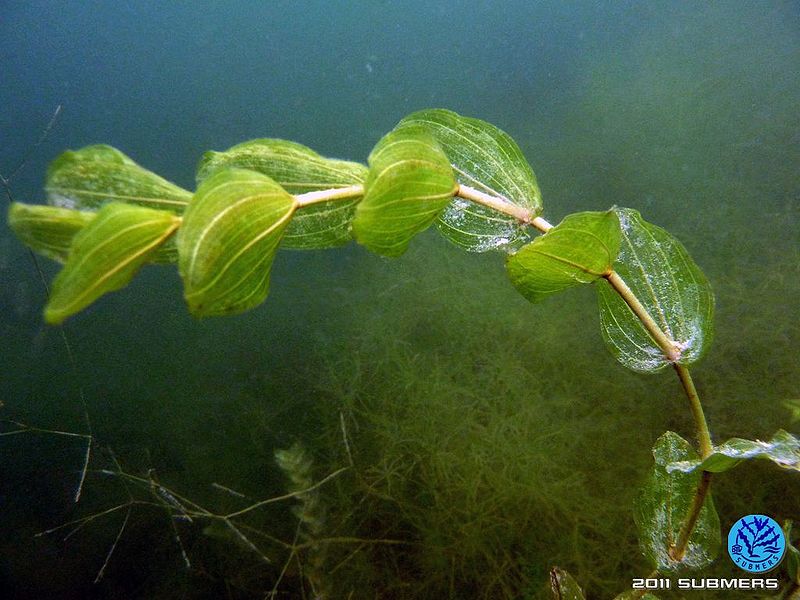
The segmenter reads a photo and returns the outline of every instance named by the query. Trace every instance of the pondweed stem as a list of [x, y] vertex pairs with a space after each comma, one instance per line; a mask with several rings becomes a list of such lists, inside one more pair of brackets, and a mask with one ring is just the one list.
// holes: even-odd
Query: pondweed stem
[[[697, 436], [702, 459], [707, 458], [712, 452], [712, 442], [702, 406], [689, 370], [683, 365], [675, 363], [673, 365], [688, 398], [697, 429]], [[682, 560], [688, 546], [689, 540], [696, 524], [705, 501], [710, 489], [712, 473], [703, 471], [685, 521], [681, 528], [677, 542], [670, 550], [670, 556], [677, 561]]]
[[512, 216], [524, 224], [533, 226], [541, 232], [545, 233], [550, 230], [553, 226], [541, 217], [536, 216], [528, 209], [524, 207], [515, 205], [508, 201], [497, 196], [491, 195], [466, 185], [459, 185], [456, 191], [455, 195], [492, 209], [498, 212]]
[[689, 540], [694, 529], [707, 496], [709, 492], [711, 483], [712, 473], [707, 471], [703, 471], [685, 521], [683, 523], [677, 541], [673, 547], [669, 549], [670, 557], [678, 563], [682, 560], [688, 547]]
[[[611, 270], [603, 276], [630, 308], [663, 352], [665, 357], [673, 364], [689, 401], [696, 428], [696, 432], [700, 447], [700, 452], [703, 458], [710, 454], [712, 448], [709, 431], [700, 400], [688, 369], [684, 366], [677, 363], [681, 355], [681, 349], [675, 341], [670, 339], [658, 325], [633, 292], [616, 271]], [[530, 225], [544, 233], [550, 230], [553, 226], [541, 217], [534, 217], [530, 210], [513, 204], [503, 199], [461, 184], [456, 191], [456, 195], [516, 218], [522, 223]]]
[[[673, 364], [690, 403], [691, 410], [695, 421], [701, 454], [704, 459], [711, 452], [711, 442], [708, 428], [700, 400], [688, 369], [684, 366], [676, 363], [682, 353], [680, 347], [666, 335], [617, 272], [611, 270], [603, 276], [630, 308], [663, 352], [665, 357]], [[514, 204], [502, 198], [462, 184], [456, 188], [455, 195], [462, 198], [515, 218], [522, 223], [531, 226], [544, 233], [553, 228], [551, 224], [528, 209]], [[295, 196], [298, 208], [321, 202], [356, 197], [364, 194], [364, 185], [355, 185], [346, 187], [309, 192]]]
[[[630, 308], [663, 352], [665, 357], [673, 364], [689, 401], [697, 432], [701, 455], [704, 459], [711, 451], [710, 435], [700, 400], [688, 369], [684, 366], [677, 363], [681, 355], [681, 350], [677, 343], [669, 338], [658, 325], [636, 296], [616, 271], [612, 270], [602, 275]], [[457, 186], [455, 193], [456, 196], [513, 217], [521, 223], [532, 226], [544, 234], [554, 227], [543, 218], [534, 215], [532, 211], [525, 207], [516, 205], [501, 197], [462, 184]], [[355, 185], [346, 187], [315, 191], [295, 196], [298, 208], [321, 202], [355, 197], [364, 194], [364, 185]]]
[[686, 394], [689, 400], [691, 409], [695, 422], [697, 430], [697, 435], [701, 457], [705, 460], [712, 452], [712, 443], [709, 430], [700, 400], [690, 373], [687, 367], [674, 362], [673, 367], [677, 373]]
[[[673, 365], [688, 399], [695, 424], [701, 457], [705, 458], [712, 453], [712, 444], [708, 427], [700, 399], [688, 369], [677, 362], [681, 355], [681, 349], [677, 343], [666, 335], [626, 283], [613, 269], [603, 276], [630, 308], [662, 351], [664, 355]], [[460, 185], [455, 195], [517, 218], [521, 223], [531, 225], [545, 234], [553, 226], [540, 217], [535, 217], [528, 209], [516, 206], [505, 200], [466, 186]], [[676, 544], [668, 550], [674, 561], [681, 561], [688, 547], [689, 540], [698, 520], [706, 498], [710, 490], [712, 474], [704, 470], [685, 520], [681, 527]]]
[[620, 276], [615, 271], [611, 270], [603, 276], [615, 291], [619, 294], [643, 325], [650, 335], [661, 349], [665, 357], [675, 365], [680, 356], [681, 352], [677, 344], [666, 335]]
[[[695, 424], [701, 457], [705, 458], [712, 453], [712, 444], [708, 427], [700, 399], [689, 371], [684, 365], [678, 364], [681, 354], [681, 349], [676, 342], [666, 335], [622, 278], [612, 269], [603, 276], [630, 308], [668, 359], [673, 365], [688, 399]], [[461, 184], [457, 190], [456, 195], [516, 218], [522, 223], [530, 225], [545, 234], [553, 226], [540, 217], [535, 217], [528, 209], [514, 205], [502, 199]], [[691, 535], [696, 525], [710, 489], [712, 473], [704, 471], [702, 475], [687, 515], [681, 527], [677, 542], [668, 550], [672, 559], [678, 562], [682, 560], [686, 552]], [[638, 594], [633, 597], [642, 597]]]
[[347, 199], [364, 195], [364, 185], [357, 184], [345, 187], [314, 191], [294, 196], [298, 208], [322, 202], [334, 200]]

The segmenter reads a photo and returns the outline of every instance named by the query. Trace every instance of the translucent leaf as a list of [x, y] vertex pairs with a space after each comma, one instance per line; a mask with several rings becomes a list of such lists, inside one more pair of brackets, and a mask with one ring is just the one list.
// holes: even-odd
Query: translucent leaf
[[533, 303], [539, 301], [550, 295], [579, 284], [590, 283], [610, 271], [619, 250], [620, 240], [620, 230], [616, 214], [612, 211], [602, 212], [586, 212], [569, 215], [561, 223], [508, 258], [506, 265], [509, 278], [520, 293]]
[[550, 572], [551, 589], [556, 600], [586, 600], [582, 590], [573, 577], [566, 571], [555, 566]]
[[97, 213], [93, 212], [68, 209], [43, 205], [32, 205], [17, 203], [12, 203], [8, 213], [8, 223], [19, 239], [31, 249], [47, 257], [62, 263], [66, 261], [74, 236], [95, 219]]
[[191, 199], [192, 194], [140, 166], [121, 152], [107, 145], [93, 145], [74, 151], [63, 152], [49, 165], [45, 187], [49, 204], [64, 208], [95, 209], [109, 202], [121, 202], [180, 213]]
[[[277, 139], [256, 139], [236, 145], [224, 152], [206, 152], [199, 165], [197, 176], [198, 184], [215, 172], [228, 167], [246, 168], [266, 175], [274, 180], [290, 193], [296, 195], [314, 191], [341, 188], [364, 183], [369, 169], [359, 163], [325, 158], [303, 145], [289, 141]], [[298, 208], [284, 235], [282, 247], [300, 249], [323, 248], [339, 246], [351, 240], [350, 226], [355, 213], [355, 206], [361, 199], [361, 195], [350, 198], [318, 203]]]
[[[450, 161], [458, 183], [469, 186], [518, 206], [527, 208], [535, 216], [542, 211], [541, 195], [533, 172], [519, 148], [512, 138], [496, 127], [478, 119], [465, 117], [445, 109], [428, 109], [406, 116], [398, 125], [398, 129], [408, 125], [424, 127], [439, 144]], [[469, 251], [482, 252], [499, 248], [516, 248], [529, 239], [527, 228], [512, 217], [504, 216], [490, 209], [456, 197], [440, 216], [437, 224], [440, 231], [448, 240]]]
[[678, 541], [680, 530], [688, 515], [701, 476], [701, 472], [685, 473], [677, 471], [668, 472], [667, 466], [678, 461], [698, 459], [697, 455], [689, 443], [674, 432], [666, 432], [657, 441], [653, 449], [655, 465], [636, 502], [634, 518], [639, 534], [640, 545], [644, 554], [658, 570], [673, 571], [683, 568], [699, 569], [711, 563], [718, 554], [721, 536], [719, 519], [709, 493], [706, 497], [682, 560], [676, 562], [670, 554], [670, 550]]
[[215, 173], [201, 184], [186, 211], [178, 236], [179, 270], [184, 282], [184, 294], [190, 311], [196, 316], [222, 315], [242, 312], [260, 304], [268, 295], [271, 266], [283, 233], [292, 216], [296, 203], [293, 197], [269, 177], [253, 171], [232, 168]]
[[[710, 345], [713, 335], [713, 319], [714, 297], [707, 279], [688, 254], [682, 244], [663, 229], [644, 221], [636, 210], [616, 207], [622, 236], [619, 255], [614, 267], [664, 333], [677, 344], [681, 352], [678, 363], [688, 365], [698, 360]], [[642, 372], [655, 372], [670, 363], [660, 348], [628, 306], [606, 281], [600, 280], [597, 286], [599, 301], [602, 334], [612, 353], [626, 367]]]
[[711, 454], [703, 460], [696, 460], [680, 461], [672, 463], [667, 467], [667, 471], [679, 471], [689, 473], [697, 470], [717, 473], [726, 471], [733, 468], [745, 460], [760, 459], [769, 460], [785, 469], [800, 471], [800, 440], [791, 434], [783, 430], [778, 430], [771, 440], [767, 442], [733, 438], [714, 448]]
[[412, 237], [429, 226], [451, 199], [456, 186], [451, 168], [446, 156], [431, 137], [421, 129], [407, 127], [389, 133], [380, 140], [369, 156], [370, 171], [367, 179], [365, 196], [357, 206], [353, 229], [356, 240], [372, 251], [387, 256], [398, 256], [405, 252]]
[[104, 294], [124, 287], [132, 278], [141, 265], [148, 261], [158, 248], [180, 226], [180, 219], [170, 212], [117, 203], [113, 203], [103, 207], [91, 222], [75, 235], [69, 255], [64, 267], [55, 278], [48, 303], [45, 309], [45, 320], [52, 324], [57, 324], [86, 307]]

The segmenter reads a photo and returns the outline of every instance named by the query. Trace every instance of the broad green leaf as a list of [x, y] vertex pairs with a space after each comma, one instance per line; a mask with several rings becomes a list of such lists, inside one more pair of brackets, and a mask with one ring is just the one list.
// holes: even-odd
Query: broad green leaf
[[42, 205], [29, 205], [15, 202], [11, 204], [8, 214], [8, 223], [19, 239], [31, 249], [47, 257], [62, 263], [66, 261], [74, 236], [95, 219], [97, 213]]
[[356, 216], [353, 222], [353, 230], [356, 240], [374, 252], [388, 256], [398, 256], [405, 252], [412, 237], [427, 228], [450, 201], [456, 186], [451, 168], [446, 156], [429, 135], [419, 128], [406, 127], [389, 133], [381, 139], [369, 156], [370, 171], [365, 186], [366, 192], [364, 198], [356, 207]]
[[[534, 173], [514, 140], [500, 129], [479, 119], [464, 117], [452, 111], [441, 109], [430, 109], [413, 113], [401, 120], [397, 127], [420, 126], [430, 133], [439, 144], [450, 161], [458, 183], [474, 188], [515, 205], [527, 208], [535, 217], [542, 209], [541, 195]], [[515, 249], [528, 240], [528, 228], [514, 218], [502, 215], [493, 210], [456, 197], [438, 218], [437, 226], [445, 238], [468, 251], [483, 252], [494, 249]]]
[[586, 600], [582, 590], [573, 577], [566, 571], [558, 567], [554, 567], [550, 572], [550, 578], [551, 588], [553, 595], [556, 600]]
[[[30, 205], [13, 202], [9, 210], [8, 222], [20, 240], [34, 251], [47, 257], [62, 263], [66, 262], [74, 236], [96, 218], [97, 212], [63, 208], [45, 205]], [[148, 254], [148, 262], [165, 264], [177, 262], [177, 251], [175, 245], [175, 236], [171, 236], [153, 252]]]
[[653, 594], [648, 592], [642, 596], [640, 591], [636, 590], [630, 590], [617, 595], [613, 600], [659, 600], [659, 598]]
[[800, 471], [800, 440], [791, 434], [783, 430], [778, 430], [771, 440], [767, 442], [733, 438], [714, 448], [711, 454], [703, 460], [692, 460], [675, 462], [667, 466], [667, 471], [677, 471], [689, 473], [697, 470], [718, 473], [732, 469], [744, 460], [760, 459], [769, 460], [785, 469]]
[[666, 432], [657, 441], [653, 449], [655, 465], [636, 502], [634, 518], [639, 534], [640, 545], [644, 554], [658, 570], [675, 571], [681, 569], [699, 569], [711, 563], [718, 554], [721, 536], [719, 519], [709, 493], [706, 497], [682, 560], [676, 562], [670, 554], [670, 549], [677, 543], [681, 528], [688, 515], [701, 476], [700, 472], [686, 473], [667, 470], [668, 465], [680, 461], [698, 459], [697, 455], [689, 443], [674, 432]]
[[[363, 184], [367, 176], [368, 169], [360, 163], [324, 158], [309, 148], [294, 142], [277, 139], [257, 139], [236, 145], [224, 152], [205, 152], [198, 169], [197, 178], [198, 184], [220, 169], [231, 167], [245, 168], [267, 175], [293, 195], [322, 190], [341, 188]], [[342, 245], [351, 240], [350, 228], [355, 212], [355, 206], [361, 199], [361, 194], [350, 198], [318, 203], [298, 208], [284, 235], [282, 247], [298, 249], [325, 248]]]
[[159, 247], [180, 226], [180, 219], [170, 212], [112, 202], [98, 211], [94, 219], [75, 235], [66, 264], [54, 280], [49, 300], [45, 309], [45, 318], [48, 323], [57, 324], [86, 307], [104, 294], [125, 287], [140, 267], [150, 259]]
[[592, 282], [610, 271], [619, 250], [620, 240], [620, 230], [616, 214], [612, 211], [600, 212], [586, 212], [569, 215], [558, 225], [509, 257], [506, 263], [509, 278], [520, 293], [532, 302], [537, 302], [550, 295], [576, 285]]
[[282, 236], [293, 214], [296, 203], [293, 197], [269, 177], [254, 171], [232, 168], [215, 173], [201, 184], [185, 213], [178, 237], [179, 270], [184, 282], [184, 294], [190, 311], [197, 316], [206, 316], [239, 313], [261, 304], [268, 294], [271, 266]]
[[94, 209], [111, 202], [121, 202], [180, 213], [191, 199], [192, 194], [138, 165], [123, 153], [107, 145], [91, 145], [76, 151], [65, 151], [49, 165], [45, 187], [49, 204], [63, 208]]
[[[660, 328], [682, 350], [678, 363], [687, 365], [699, 360], [710, 345], [713, 335], [714, 297], [707, 279], [688, 254], [682, 244], [663, 229], [644, 221], [636, 210], [616, 207], [622, 236], [619, 255], [614, 267]], [[597, 285], [599, 301], [602, 334], [612, 353], [626, 367], [642, 372], [656, 372], [670, 363], [662, 351], [627, 305], [605, 280], [600, 280]]]

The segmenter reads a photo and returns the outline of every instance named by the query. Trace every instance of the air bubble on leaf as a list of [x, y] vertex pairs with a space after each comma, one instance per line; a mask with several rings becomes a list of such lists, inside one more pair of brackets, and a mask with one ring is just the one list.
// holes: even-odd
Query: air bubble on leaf
[[59, 193], [50, 193], [48, 197], [49, 204], [56, 207], [70, 209], [78, 209], [78, 204], [75, 199], [64, 195]]
[[[710, 344], [713, 334], [714, 295], [706, 278], [680, 242], [663, 229], [645, 221], [637, 211], [624, 208], [614, 208], [620, 223], [622, 241], [615, 268], [662, 332], [680, 348], [679, 364], [689, 365], [699, 360]], [[667, 366], [670, 361], [625, 303], [604, 281], [598, 287], [603, 335], [612, 352], [621, 363], [634, 370], [644, 372], [654, 372]]]
[[495, 250], [503, 250], [511, 254], [530, 240], [525, 227], [514, 218], [501, 216], [497, 212], [456, 196], [439, 217], [438, 227], [448, 239], [467, 251], [479, 253]]
[[729, 470], [745, 460], [758, 459], [769, 460], [782, 468], [791, 470], [800, 471], [800, 440], [791, 434], [783, 430], [778, 430], [770, 441], [752, 440], [733, 438], [713, 448], [712, 453], [702, 461], [698, 458], [693, 460], [672, 462], [666, 466], [668, 472], [678, 471], [688, 473], [699, 470], [707, 470], [713, 472], [721, 472]]

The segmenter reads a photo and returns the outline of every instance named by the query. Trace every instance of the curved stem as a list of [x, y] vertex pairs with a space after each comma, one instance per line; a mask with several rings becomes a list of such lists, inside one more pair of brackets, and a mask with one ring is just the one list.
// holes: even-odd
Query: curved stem
[[[688, 370], [677, 362], [681, 355], [681, 347], [665, 334], [625, 282], [615, 271], [611, 270], [603, 276], [627, 304], [663, 352], [665, 357], [674, 365], [689, 400], [696, 425], [701, 454], [705, 457], [711, 452], [711, 443], [708, 428], [699, 398]], [[513, 204], [504, 198], [490, 194], [466, 185], [461, 184], [456, 187], [455, 196], [462, 198], [515, 218], [522, 223], [531, 226], [546, 234], [554, 226], [527, 208]], [[364, 194], [364, 185], [355, 185], [346, 187], [315, 191], [295, 196], [298, 208], [321, 202], [356, 197]]]
[[[695, 424], [701, 457], [705, 458], [712, 453], [712, 444], [708, 427], [700, 399], [688, 369], [677, 362], [681, 358], [682, 348], [665, 334], [623, 279], [613, 269], [602, 275], [626, 303], [662, 351], [664, 355], [673, 365], [688, 399]], [[553, 226], [540, 217], [536, 217], [526, 208], [513, 205], [505, 200], [460, 184], [457, 190], [456, 195], [505, 214], [515, 217], [521, 222], [533, 226], [545, 234]], [[685, 520], [681, 527], [676, 544], [669, 549], [670, 556], [676, 561], [681, 562], [686, 552], [690, 539], [710, 490], [712, 474], [704, 470]]]
[[[705, 458], [713, 452], [709, 430], [698, 394], [688, 369], [677, 362], [681, 356], [682, 348], [665, 334], [623, 279], [613, 269], [602, 275], [629, 307], [661, 350], [666, 358], [672, 363], [690, 403], [691, 410], [696, 426], [701, 457]], [[457, 185], [455, 196], [468, 200], [514, 218], [523, 224], [529, 225], [546, 234], [554, 226], [528, 209], [514, 204], [503, 198], [486, 193], [466, 185]], [[712, 476], [710, 472], [704, 471], [702, 475], [687, 515], [679, 533], [677, 542], [668, 551], [673, 560], [680, 562], [685, 555], [691, 537], [709, 492]], [[350, 187], [311, 192], [295, 196], [298, 208], [320, 202], [363, 195], [364, 189], [362, 185], [355, 185]]]

